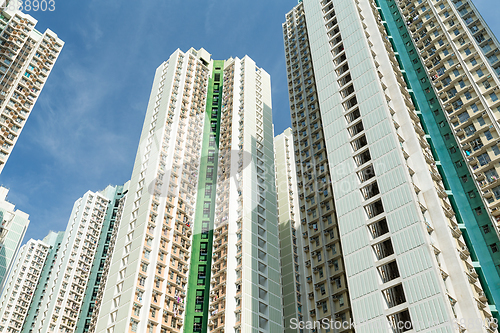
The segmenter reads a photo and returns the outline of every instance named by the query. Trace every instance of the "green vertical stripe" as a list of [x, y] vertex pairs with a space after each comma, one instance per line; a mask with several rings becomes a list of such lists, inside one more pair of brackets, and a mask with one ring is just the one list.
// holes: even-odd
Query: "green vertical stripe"
[[[202, 148], [197, 197], [193, 230], [194, 228], [191, 250], [191, 258], [188, 282], [188, 291], [186, 301], [186, 313], [184, 327], [184, 333], [207, 332], [209, 312], [209, 299], [211, 272], [212, 248], [216, 198], [217, 178], [218, 151], [221, 113], [223, 72], [224, 61], [219, 60], [213, 62], [213, 68], [212, 77], [209, 78], [207, 95]], [[218, 114], [216, 120], [217, 124], [214, 132], [211, 126], [212, 118], [212, 109], [216, 107]], [[196, 301], [197, 292], [203, 292], [204, 296], [201, 310], [197, 305]], [[202, 226], [203, 222], [208, 222], [208, 238], [202, 238]], [[204, 206], [205, 202], [210, 202], [210, 210], [209, 217], [204, 217]], [[201, 261], [200, 251], [202, 246], [207, 248], [206, 261]], [[210, 197], [205, 196], [205, 189], [207, 183], [213, 184]], [[198, 273], [201, 266], [205, 266], [205, 279], [198, 279]], [[210, 134], [215, 134], [216, 145], [209, 148]], [[215, 155], [213, 161], [208, 160], [208, 149], [215, 150]], [[213, 167], [213, 174], [211, 178], [207, 180], [207, 168]], [[216, 106], [213, 106], [214, 96], [218, 96], [218, 102]], [[216, 82], [219, 86], [218, 92], [214, 92], [214, 85]], [[201, 322], [201, 325], [195, 327], [196, 322]], [[219, 81], [214, 81], [218, 75]], [[204, 284], [198, 285], [199, 282]]]
[[[461, 227], [464, 239], [469, 249], [483, 288], [488, 298], [490, 309], [496, 318], [500, 319], [495, 303], [500, 301], [500, 252], [492, 253], [488, 245], [498, 242], [494, 228], [481, 199], [473, 179], [459, 150], [460, 149], [448, 124], [444, 113], [427, 75], [413, 43], [409, 32], [394, 0], [375, 0], [387, 31], [395, 51], [400, 51], [401, 69], [406, 71], [409, 82], [408, 88], [412, 90], [412, 99], [416, 109], [421, 111], [420, 118], [426, 133], [430, 134], [430, 144], [433, 156], [437, 159], [437, 166], [447, 190], [453, 190], [450, 199], [456, 214], [457, 221], [464, 223]], [[484, 234], [481, 228], [487, 224], [490, 228], [490, 233]], [[474, 212], [475, 208], [480, 208], [483, 212], [480, 216]], [[469, 177], [467, 182], [460, 181], [463, 176]], [[450, 137], [445, 142], [444, 138], [445, 135]], [[455, 153], [449, 150], [454, 147]]]

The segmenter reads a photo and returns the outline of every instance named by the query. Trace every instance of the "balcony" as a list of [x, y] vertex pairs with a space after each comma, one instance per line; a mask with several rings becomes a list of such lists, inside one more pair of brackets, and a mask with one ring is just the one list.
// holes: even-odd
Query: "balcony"
[[390, 239], [388, 239], [380, 243], [378, 243], [372, 246], [377, 258], [377, 260], [381, 260], [395, 253]]
[[393, 261], [389, 263], [382, 266], [378, 267], [378, 271], [381, 277], [383, 283], [386, 283], [400, 277], [399, 271], [398, 268], [396, 261]]
[[369, 229], [373, 238], [377, 238], [389, 232], [389, 230], [387, 222], [385, 218], [370, 225], [369, 224]]
[[387, 306], [390, 308], [397, 306], [406, 302], [405, 294], [403, 288], [402, 284], [400, 284], [385, 290], [382, 292], [384, 296]]
[[367, 215], [369, 219], [373, 218], [385, 212], [382, 204], [382, 202], [380, 199], [364, 207]]
[[457, 249], [459, 251], [460, 257], [463, 259], [461, 260], [465, 260], [469, 257], [470, 253], [467, 247], [468, 246], [462, 246]]

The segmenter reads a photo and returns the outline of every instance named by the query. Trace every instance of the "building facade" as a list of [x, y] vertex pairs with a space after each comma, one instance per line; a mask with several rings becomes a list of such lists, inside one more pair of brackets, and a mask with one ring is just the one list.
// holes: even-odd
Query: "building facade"
[[99, 296], [106, 285], [109, 263], [115, 247], [116, 236], [122, 213], [124, 199], [128, 190], [128, 182], [121, 186], [109, 186], [101, 193], [110, 200], [98, 240], [96, 248], [96, 253], [93, 259], [88, 281], [84, 295], [80, 314], [79, 314], [75, 332], [80, 333], [95, 332], [95, 323], [92, 323], [94, 311], [99, 312]]
[[208, 51], [191, 49], [187, 52], [176, 51], [156, 71], [138, 151], [116, 241], [116, 249], [109, 267], [108, 281], [103, 294], [96, 326], [97, 332], [249, 332], [258, 329], [263, 332], [276, 332], [281, 326], [281, 296], [273, 153], [272, 119], [269, 75], [250, 59], [212, 60]]
[[[474, 246], [462, 235], [458, 208], [453, 206], [453, 194], [447, 191], [431, 146], [423, 129], [419, 105], [400, 68], [400, 60], [386, 31], [386, 27], [374, 1], [311, 0], [300, 3], [286, 16], [287, 20], [283, 26], [293, 130], [296, 157], [301, 217], [318, 232], [319, 242], [303, 224], [300, 229], [309, 245], [321, 244], [329, 233], [325, 221], [314, 226], [314, 219], [331, 215], [337, 223], [349, 299], [342, 298], [342, 307], [338, 294], [328, 288], [324, 294], [320, 284], [336, 272], [317, 259], [318, 255], [325, 256], [325, 251], [313, 251], [304, 243], [303, 254], [307, 260], [311, 254], [311, 269], [306, 270], [307, 282], [302, 294], [310, 296], [309, 308], [318, 307], [317, 311], [310, 310], [306, 320], [329, 318], [341, 323], [347, 321], [340, 316], [347, 302], [357, 332], [372, 332], [377, 328], [402, 332], [411, 330], [427, 332], [438, 330], [449, 332], [471, 330], [485, 332], [494, 330], [492, 313], [469, 251]], [[331, 208], [335, 213], [323, 212], [329, 200], [315, 198], [323, 182], [333, 188]], [[323, 177], [321, 166], [326, 160], [329, 172]], [[322, 302], [327, 302], [326, 312], [321, 313]], [[473, 328], [470, 323], [473, 318], [480, 325]], [[344, 331], [353, 327], [340, 325]], [[306, 192], [301, 196], [301, 185]], [[324, 270], [323, 279], [318, 272]]]
[[62, 256], [62, 252], [59, 252], [60, 246], [64, 238], [64, 231], [59, 232], [50, 232], [42, 241], [43, 243], [48, 245], [49, 249], [46, 258], [45, 263], [41, 271], [38, 279], [38, 283], [34, 291], [23, 323], [21, 332], [32, 332], [34, 327], [35, 322], [39, 312], [39, 309], [45, 296], [49, 297], [49, 293], [47, 292], [50, 281], [52, 271], [56, 262], [58, 254]]
[[294, 333], [299, 332], [299, 328], [290, 328], [293, 319], [300, 321], [303, 320], [302, 312], [307, 313], [307, 302], [303, 302], [301, 293], [301, 289], [305, 284], [305, 277], [302, 270], [305, 265], [302, 253], [302, 237], [298, 233], [300, 221], [299, 200], [296, 174], [294, 141], [291, 128], [287, 128], [284, 132], [276, 136], [274, 140], [276, 175], [276, 185], [278, 210], [280, 248], [280, 261], [282, 285], [282, 301], [284, 328], [285, 333]]
[[[124, 204], [128, 191], [129, 182], [126, 182], [120, 192], [115, 192], [114, 204], [110, 213], [109, 210], [105, 222], [109, 221], [107, 228], [103, 228], [103, 233], [106, 229], [106, 238], [101, 236], [100, 240], [102, 249], [102, 253], [98, 269], [94, 269], [96, 278], [94, 281], [94, 286], [91, 293], [89, 288], [87, 289], [86, 296], [91, 302], [86, 302], [85, 306], [88, 310], [87, 315], [80, 318], [77, 327], [77, 331], [90, 333], [95, 332], [95, 330], [103, 294], [105, 289], [112, 257], [115, 250], [116, 240], [118, 229], [122, 216]], [[97, 260], [93, 262], [97, 265]]]
[[0, 15], [0, 140], [0, 174], [3, 169], [33, 108], [58, 57], [64, 43], [55, 33], [48, 29], [43, 34], [35, 29], [37, 21], [29, 15], [17, 10], [15, 5], [16, 1], [6, 2], [2, 1], [3, 5]]
[[102, 269], [101, 264], [107, 257], [107, 246], [108, 238], [113, 231], [113, 223], [117, 213], [116, 202], [122, 194], [123, 186], [114, 187], [108, 186], [104, 191], [98, 192], [89, 191], [74, 204], [67, 228], [62, 237], [51, 237], [58, 243], [53, 257], [49, 258], [37, 290], [38, 295], [31, 305], [26, 323], [23, 328], [23, 332], [73, 332], [77, 331], [77, 325], [83, 329], [89, 324], [95, 300], [92, 296], [98, 288], [98, 284], [102, 276]]
[[0, 266], [0, 293], [3, 289], [8, 275], [12, 268], [15, 258], [18, 253], [29, 223], [29, 215], [19, 210], [15, 210], [15, 206], [6, 200], [7, 196], [9, 190], [3, 187], [0, 187]]
[[[500, 302], [500, 260], [498, 224], [498, 201], [500, 188], [497, 183], [497, 175], [499, 148], [497, 119], [500, 105], [497, 101], [500, 67], [498, 59], [499, 43], [471, 1], [445, 1], [435, 5], [428, 2], [403, 2], [399, 4], [399, 11], [391, 10], [396, 4], [390, 1], [381, 1], [376, 4], [382, 20], [387, 21], [386, 30], [392, 35], [393, 47], [400, 52], [402, 68], [407, 68], [408, 80], [415, 95], [421, 95], [417, 99], [429, 132], [435, 138], [443, 137], [442, 142], [433, 147], [443, 163], [444, 171], [464, 224], [463, 232], [467, 241], [472, 244], [474, 265], [485, 288], [490, 306], [499, 320], [498, 310], [492, 307]], [[406, 23], [406, 29], [399, 28]]]
[[3, 292], [0, 298], [0, 332], [20, 333], [23, 325], [36, 288], [46, 259], [49, 252], [50, 246], [41, 241], [31, 239], [26, 244], [21, 247], [19, 255], [16, 259]]

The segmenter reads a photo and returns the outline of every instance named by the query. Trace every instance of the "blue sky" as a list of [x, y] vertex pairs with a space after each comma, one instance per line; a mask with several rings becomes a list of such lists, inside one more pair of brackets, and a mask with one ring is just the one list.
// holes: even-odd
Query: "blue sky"
[[[273, 113], [276, 135], [290, 125], [284, 54], [281, 25], [285, 15], [298, 1], [292, 0], [257, 0], [253, 1], [233, 0], [151, 0], [138, 2], [111, 0], [69, 1], [56, 0], [55, 12], [29, 12], [38, 20], [37, 29], [43, 31], [49, 27], [66, 43], [58, 60], [5, 168], [0, 176], [0, 184], [10, 189], [8, 199], [19, 209], [29, 214], [31, 222], [25, 240], [42, 238], [51, 230], [57, 231], [65, 229], [74, 202], [88, 190], [102, 190], [109, 184], [122, 184], [130, 178], [155, 69], [178, 48], [186, 52], [191, 47], [208, 49], [214, 59], [240, 58], [247, 54], [271, 75], [272, 83]], [[500, 37], [500, 7], [496, 0], [476, 0], [474, 2], [496, 35]]]

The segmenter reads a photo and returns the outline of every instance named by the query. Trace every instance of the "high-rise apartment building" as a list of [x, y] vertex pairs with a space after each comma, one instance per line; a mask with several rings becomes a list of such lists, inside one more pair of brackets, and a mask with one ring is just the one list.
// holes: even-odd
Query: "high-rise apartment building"
[[[60, 246], [64, 238], [64, 232], [51, 232], [41, 241], [50, 247], [46, 256], [45, 263], [38, 278], [38, 283], [34, 291], [26, 314], [24, 314], [24, 310], [23, 308], [24, 321], [21, 332], [32, 332], [34, 322], [35, 322], [38, 315], [38, 310], [40, 307], [45, 296], [49, 297], [50, 292], [47, 292], [51, 277], [54, 277], [51, 275], [58, 256], [62, 255], [62, 252], [59, 252]], [[37, 278], [32, 275], [32, 279]]]
[[6, 198], [9, 190], [3, 187], [0, 187], [0, 293], [2, 292], [5, 282], [20, 248], [23, 239], [29, 224], [29, 215], [19, 210], [15, 210], [15, 205], [7, 201]]
[[270, 77], [248, 57], [213, 61], [208, 51], [191, 49], [187, 52], [176, 51], [156, 71], [135, 163], [111, 262], [106, 287], [102, 296], [96, 327], [97, 332], [258, 332], [279, 332], [282, 324], [279, 261], [279, 248], [274, 170]]
[[90, 332], [95, 330], [95, 323], [92, 323], [94, 311], [99, 312], [99, 297], [106, 284], [109, 264], [114, 249], [119, 222], [120, 223], [124, 200], [128, 191], [128, 182], [121, 186], [108, 186], [105, 190], [101, 192], [110, 202], [101, 229], [101, 233], [96, 245], [96, 250], [89, 276], [88, 281], [76, 327], [76, 333]]
[[[423, 116], [423, 105], [437, 107], [438, 101], [425, 98], [434, 89], [425, 86], [415, 94], [408, 78], [410, 71], [422, 84], [433, 78], [417, 76], [426, 72], [425, 68], [404, 67], [393, 39], [387, 34], [388, 20], [398, 26], [398, 33], [404, 39], [407, 23], [398, 15], [398, 4], [383, 1], [395, 16], [381, 15], [380, 5], [376, 1], [307, 0], [298, 4], [287, 16], [283, 24], [301, 217], [298, 233], [304, 236], [302, 254], [306, 263], [303, 272], [307, 282], [299, 288], [308, 312], [303, 314], [305, 320], [334, 320], [342, 331], [371, 332], [391, 329], [395, 332], [414, 331], [464, 331], [493, 332], [492, 312], [496, 313], [493, 300], [483, 289], [489, 284], [477, 274], [483, 271], [475, 255], [476, 244], [485, 243], [473, 234], [478, 227], [477, 220], [465, 222], [471, 216], [486, 215], [483, 207], [459, 208], [456, 203], [474, 194], [456, 182], [441, 166], [457, 172], [450, 163], [459, 162], [453, 149], [434, 148], [447, 137], [431, 138], [429, 127], [443, 128], [445, 124]], [[418, 55], [408, 50], [407, 56], [416, 65], [419, 60]], [[336, 292], [336, 275], [340, 276], [342, 292]], [[356, 327], [348, 326], [347, 318], [352, 316]], [[336, 249], [326, 247], [330, 242], [340, 247]], [[496, 277], [489, 271], [481, 277]], [[312, 329], [317, 332], [326, 331], [324, 327]]]
[[49, 252], [50, 246], [41, 241], [31, 239], [26, 244], [21, 247], [20, 253], [15, 262], [3, 292], [0, 298], [0, 332], [19, 333], [24, 323], [27, 314], [46, 259]]
[[43, 34], [35, 29], [37, 21], [29, 15], [17, 10], [17, 1], [2, 1], [2, 9], [0, 13], [0, 138], [0, 173], [2, 171], [44, 85], [64, 44], [55, 33], [48, 29]]
[[302, 238], [298, 233], [300, 217], [298, 191], [296, 174], [294, 141], [291, 128], [287, 128], [284, 132], [274, 138], [276, 176], [276, 186], [278, 210], [280, 249], [280, 261], [282, 284], [282, 302], [284, 326], [284, 333], [298, 332], [298, 329], [289, 328], [292, 320], [303, 321], [303, 312], [307, 312], [307, 302], [302, 301], [301, 289], [305, 284], [305, 277], [302, 273], [302, 268], [305, 264], [302, 253]]
[[95, 298], [102, 278], [102, 273], [118, 212], [119, 202], [124, 190], [124, 186], [108, 187], [100, 192], [89, 192], [75, 202], [66, 230], [61, 238], [57, 235], [51, 237], [54, 249], [54, 255], [49, 257], [41, 275], [34, 299], [30, 307], [26, 321], [23, 327], [23, 332], [76, 332], [77, 328], [81, 330], [89, 327], [95, 302]]
[[[92, 283], [87, 288], [84, 301], [83, 312], [77, 324], [77, 332], [95, 332], [96, 324], [104, 291], [106, 286], [107, 279], [111, 262], [112, 255], [115, 249], [116, 239], [118, 231], [118, 227], [122, 216], [124, 204], [128, 191], [129, 181], [122, 186], [118, 187], [112, 192], [107, 195], [113, 204], [108, 210], [102, 230], [97, 253], [101, 254], [99, 258], [94, 259], [94, 263], [91, 272], [91, 279]], [[105, 191], [109, 192], [112, 188], [108, 187]]]
[[492, 311], [499, 320], [498, 310], [492, 307], [500, 302], [500, 247], [498, 222], [500, 213], [498, 209], [500, 196], [497, 172], [500, 151], [497, 119], [500, 105], [497, 101], [499, 83], [500, 63], [497, 58], [500, 45], [471, 1], [445, 1], [441, 3], [423, 2], [402, 2], [397, 6], [393, 1], [379, 1], [376, 5], [395, 49], [399, 53], [400, 66], [407, 74], [406, 79], [419, 105], [427, 131], [436, 142], [431, 147], [433, 154], [439, 156], [448, 185], [454, 194], [451, 198], [458, 209], [457, 218], [467, 227], [462, 229], [466, 241], [472, 245], [471, 258], [485, 290]]

